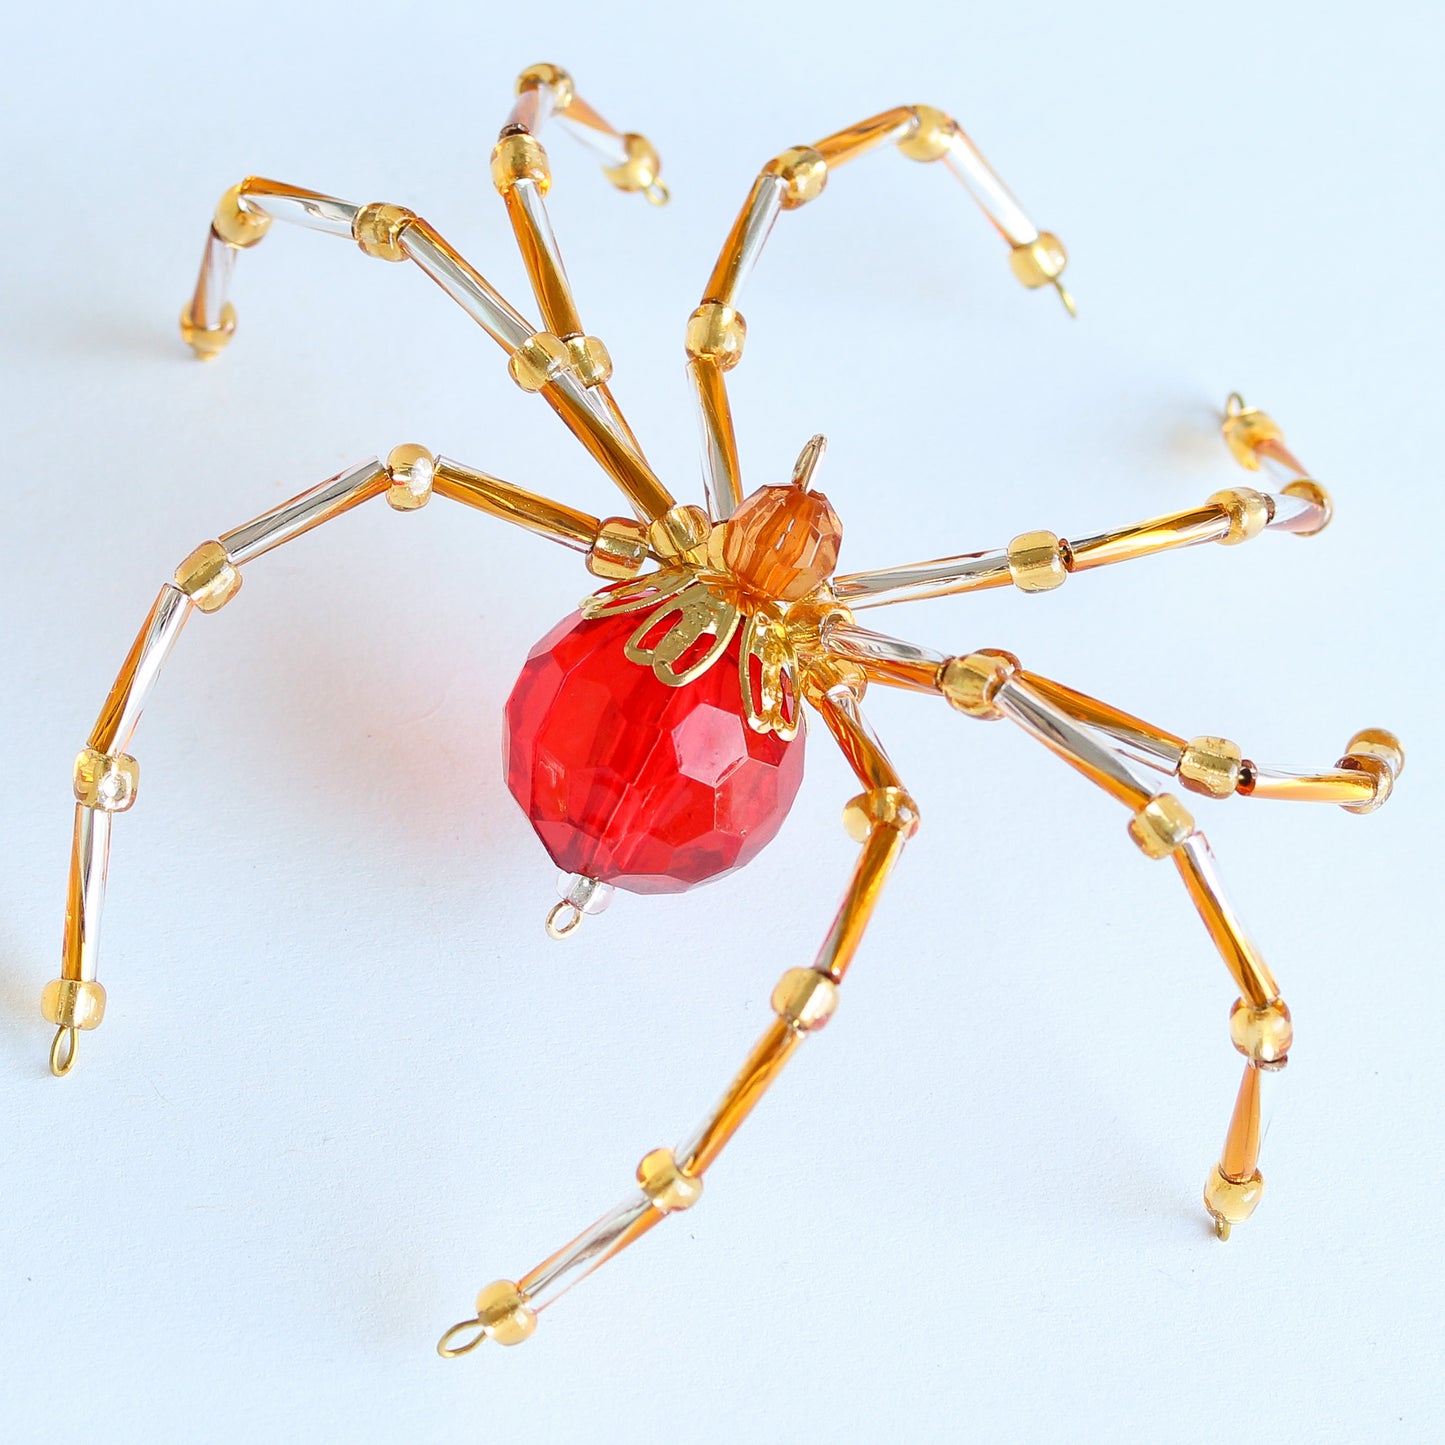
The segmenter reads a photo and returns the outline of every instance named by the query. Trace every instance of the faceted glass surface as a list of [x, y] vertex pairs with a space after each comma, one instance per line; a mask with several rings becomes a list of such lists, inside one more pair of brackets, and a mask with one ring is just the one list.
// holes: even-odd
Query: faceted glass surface
[[770, 485], [759, 488], [740, 504], [729, 520], [724, 545], [724, 558], [734, 576], [757, 595], [790, 602], [805, 597], [831, 576], [837, 564], [843, 528], [826, 496], [791, 485]]
[[776, 833], [796, 794], [803, 771], [803, 732], [790, 742], [751, 730], [744, 720], [738, 669], [739, 643], [737, 636], [712, 668], [683, 687], [669, 687], [624, 655], [624, 645], [640, 621], [635, 613], [587, 620], [573, 613], [532, 649], [507, 703], [504, 745], [508, 784], [557, 867], [642, 893], [678, 892], [748, 863]]

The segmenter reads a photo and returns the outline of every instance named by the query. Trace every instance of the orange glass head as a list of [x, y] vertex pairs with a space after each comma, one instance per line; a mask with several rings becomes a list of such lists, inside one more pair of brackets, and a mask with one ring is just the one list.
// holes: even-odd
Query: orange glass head
[[831, 577], [836, 567], [842, 533], [841, 522], [825, 495], [809, 490], [813, 472], [821, 459], [826, 445], [823, 436], [814, 436], [800, 453], [790, 484], [762, 486], [739, 504], [728, 522], [724, 542], [724, 559], [730, 573], [745, 590], [774, 601], [793, 602], [810, 594]]
[[838, 517], [825, 495], [805, 490], [791, 484], [762, 486], [740, 504], [727, 523], [723, 557], [731, 574], [744, 589], [762, 597], [791, 603], [810, 594], [831, 576], [837, 565], [842, 528]]

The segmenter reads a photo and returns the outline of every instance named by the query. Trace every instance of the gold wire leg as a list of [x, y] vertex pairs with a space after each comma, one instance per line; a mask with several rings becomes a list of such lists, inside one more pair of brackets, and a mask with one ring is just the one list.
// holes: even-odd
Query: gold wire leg
[[1257, 1167], [1260, 1139], [1260, 1068], [1250, 1062], [1245, 1067], [1220, 1159], [1204, 1188], [1204, 1205], [1213, 1220], [1216, 1234], [1221, 1241], [1229, 1240], [1234, 1225], [1243, 1222], [1252, 1215], [1262, 1196], [1264, 1181]]
[[[1205, 1188], [1205, 1204], [1222, 1239], [1253, 1212], [1263, 1186], [1257, 1166], [1259, 1135], [1259, 1072], [1284, 1068], [1292, 1041], [1292, 1021], [1272, 974], [1224, 896], [1207, 841], [1177, 796], [1156, 791], [1132, 773], [1127, 754], [1166, 749], [1170, 738], [1129, 715], [1024, 672], [1011, 654], [994, 650], [948, 659], [856, 627], [845, 613], [822, 626], [821, 640], [834, 656], [896, 685], [922, 690], [932, 673], [932, 688], [961, 713], [982, 720], [1010, 719], [1084, 776], [1130, 808], [1129, 835], [1150, 859], [1172, 858], [1189, 895], [1240, 992], [1230, 1015], [1231, 1040], [1248, 1063], [1223, 1153]], [[1098, 728], [1120, 748], [1101, 740], [1090, 728]]]
[[[576, 337], [572, 346], [528, 321], [429, 223], [405, 207], [384, 203], [357, 204], [254, 175], [228, 190], [218, 205], [207, 240], [197, 286], [182, 315], [182, 335], [200, 357], [210, 358], [227, 344], [236, 324], [228, 292], [237, 252], [260, 243], [276, 220], [354, 241], [366, 255], [388, 262], [413, 262], [507, 352], [509, 373], [522, 390], [540, 393], [645, 518], [653, 521], [675, 503], [648, 463], [604, 387], [611, 361], [596, 338]], [[555, 287], [549, 294], [555, 304], [562, 304]]]
[[1394, 733], [1378, 728], [1363, 729], [1352, 736], [1334, 768], [1313, 772], [1266, 768], [1244, 757], [1240, 744], [1216, 735], [1201, 735], [1187, 740], [1037, 673], [1019, 672], [1021, 681], [1073, 718], [1130, 749], [1148, 765], [1174, 774], [1188, 791], [1217, 799], [1232, 796], [1337, 804], [1356, 814], [1374, 811], [1387, 800], [1404, 765], [1404, 748]]
[[394, 447], [385, 463], [374, 459], [353, 467], [192, 551], [162, 588], [123, 663], [73, 770], [75, 809], [60, 975], [42, 991], [42, 1014], [56, 1029], [49, 1056], [51, 1073], [62, 1077], [75, 1066], [80, 1032], [96, 1029], [104, 1017], [107, 993], [95, 977], [113, 817], [135, 804], [140, 766], [126, 751], [162, 668], [192, 611], [216, 612], [240, 591], [243, 565], [370, 500], [384, 495], [396, 511], [416, 511], [427, 503], [434, 490], [586, 554], [588, 568], [601, 577], [618, 578], [633, 575], [648, 557], [647, 529], [634, 519], [598, 519], [431, 453], [418, 445]]
[[856, 694], [847, 685], [839, 682], [810, 691], [809, 698], [843, 748], [866, 790], [845, 808], [845, 825], [864, 844], [839, 910], [812, 966], [787, 970], [771, 994], [774, 1016], [712, 1113], [675, 1149], [660, 1148], [644, 1156], [637, 1169], [638, 1191], [516, 1282], [502, 1279], [486, 1286], [477, 1296], [475, 1316], [448, 1329], [436, 1346], [445, 1359], [467, 1354], [488, 1338], [506, 1346], [522, 1342], [534, 1332], [538, 1315], [574, 1284], [646, 1234], [667, 1214], [688, 1209], [702, 1196], [704, 1176], [808, 1034], [823, 1027], [836, 1009], [840, 988], [887, 877], [918, 823], [917, 811], [858, 708]]
[[610, 136], [623, 154], [617, 157], [619, 165], [626, 162], [626, 140], [577, 97], [569, 75], [553, 66], [536, 66], [524, 71], [518, 82], [518, 100], [491, 155], [492, 182], [501, 196], [536, 299], [541, 310], [545, 331], [534, 340], [548, 350], [556, 341], [581, 385], [593, 391], [610, 419], [640, 456], [641, 447], [607, 386], [613, 368], [609, 352], [598, 337], [586, 336], [544, 201], [552, 183], [550, 161], [538, 135], [549, 114], [560, 119], [586, 117], [586, 134]]
[[[1129, 835], [1148, 859], [1173, 858], [1189, 895], [1240, 992], [1230, 1016], [1231, 1039], [1249, 1061], [1222, 1159], [1205, 1187], [1205, 1202], [1221, 1238], [1253, 1212], [1263, 1185], [1258, 1169], [1259, 1070], [1284, 1068], [1292, 1038], [1292, 1022], [1271, 972], [1223, 895], [1208, 842], [1176, 796], [1143, 788], [1123, 764], [1101, 765], [1094, 741], [1029, 682], [1011, 659], [977, 654], [945, 664], [939, 689], [960, 709], [975, 716], [1007, 716], [1132, 808]], [[1142, 801], [1117, 779], [1123, 774], [1145, 793]]]
[[833, 583], [838, 598], [854, 610], [1013, 585], [1025, 592], [1047, 592], [1062, 586], [1071, 574], [1210, 541], [1231, 547], [1269, 530], [1303, 536], [1317, 535], [1330, 521], [1334, 506], [1325, 490], [1307, 475], [1284, 443], [1278, 426], [1262, 412], [1243, 406], [1236, 393], [1228, 400], [1221, 428], [1230, 454], [1248, 470], [1268, 473], [1272, 484], [1268, 492], [1240, 486], [1215, 492], [1204, 504], [1093, 535], [1064, 539], [1045, 529], [1026, 532], [1000, 548], [838, 576]]
[[1013, 273], [1025, 286], [1055, 285], [1071, 313], [1074, 305], [1061, 280], [1067, 257], [1058, 237], [1039, 231], [957, 123], [934, 107], [901, 105], [823, 138], [812, 146], [793, 146], [767, 163], [754, 182], [724, 242], [699, 304], [688, 321], [685, 343], [702, 428], [708, 501], [715, 520], [729, 516], [744, 496], [736, 440], [722, 374], [739, 363], [746, 338], [746, 325], [738, 306], [740, 294], [779, 215], [820, 197], [833, 170], [877, 148], [894, 143], [907, 158], [920, 161], [941, 161], [960, 178], [1010, 248]]

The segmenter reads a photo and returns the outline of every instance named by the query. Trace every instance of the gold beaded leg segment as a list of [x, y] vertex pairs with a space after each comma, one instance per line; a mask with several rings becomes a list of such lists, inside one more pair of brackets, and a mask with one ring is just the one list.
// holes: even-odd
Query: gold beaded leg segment
[[546, 155], [533, 135], [549, 113], [568, 123], [610, 162], [604, 174], [623, 191], [641, 190], [658, 202], [666, 195], [657, 178], [657, 154], [641, 136], [618, 134], [575, 94], [569, 77], [554, 67], [538, 66], [522, 74], [517, 103], [492, 157], [492, 178], [505, 201], [544, 319], [545, 330], [531, 324], [427, 222], [404, 207], [379, 202], [360, 206], [327, 195], [259, 177], [249, 177], [222, 195], [209, 232], [196, 288], [181, 317], [181, 333], [199, 357], [209, 360], [227, 346], [237, 323], [228, 293], [237, 251], [259, 244], [275, 220], [355, 241], [366, 254], [389, 262], [414, 261], [509, 354], [509, 373], [523, 390], [540, 393], [647, 522], [662, 516], [675, 502], [647, 462], [607, 386], [612, 363], [600, 339], [584, 336], [542, 200], [551, 179]]
[[1217, 799], [1237, 794], [1244, 797], [1334, 803], [1356, 813], [1372, 812], [1385, 803], [1404, 764], [1403, 749], [1394, 735], [1380, 728], [1362, 729], [1349, 740], [1344, 754], [1332, 769], [1307, 771], [1266, 767], [1245, 758], [1238, 743], [1211, 734], [1185, 740], [1042, 675], [1022, 671], [1021, 680], [1076, 721], [1101, 732], [1135, 760], [1178, 778], [1184, 788]]
[[[1230, 1015], [1231, 1038], [1248, 1062], [1221, 1158], [1205, 1187], [1205, 1203], [1221, 1239], [1253, 1212], [1263, 1187], [1257, 1167], [1260, 1093], [1258, 1071], [1283, 1068], [1292, 1038], [1291, 1017], [1269, 969], [1225, 899], [1209, 844], [1177, 797], [1155, 789], [1135, 775], [1129, 763], [1138, 762], [1178, 776], [1185, 787], [1212, 798], [1249, 792], [1238, 748], [1222, 739], [1202, 738], [1186, 743], [1132, 716], [1024, 670], [1010, 654], [988, 650], [951, 658], [857, 627], [845, 611], [824, 623], [821, 641], [835, 655], [861, 667], [867, 677], [886, 684], [942, 694], [960, 712], [981, 719], [1010, 718], [1082, 774], [1131, 809], [1130, 835], [1148, 858], [1172, 858], [1191, 899], [1240, 991]], [[1319, 783], [1316, 796], [1329, 797], [1355, 812], [1371, 811], [1384, 801], [1404, 761], [1398, 740], [1381, 729], [1358, 733], [1336, 773], [1301, 779], [1297, 796], [1308, 796], [1306, 782]], [[1347, 798], [1333, 793], [1347, 784], [1354, 790]]]
[[607, 177], [623, 191], [641, 191], [656, 204], [664, 204], [668, 193], [657, 177], [660, 162], [651, 144], [642, 135], [618, 133], [576, 94], [570, 76], [554, 65], [536, 65], [523, 72], [517, 81], [517, 99], [490, 158], [492, 180], [503, 200], [546, 330], [532, 337], [532, 347], [545, 358], [570, 367], [586, 387], [592, 388], [613, 422], [641, 455], [641, 449], [607, 387], [613, 364], [601, 339], [585, 334], [543, 199], [551, 186], [550, 161], [538, 138], [549, 117], [570, 123], [574, 133], [602, 156]]
[[770, 998], [775, 1015], [715, 1108], [675, 1150], [660, 1147], [644, 1156], [636, 1171], [639, 1188], [619, 1205], [516, 1282], [502, 1279], [484, 1287], [476, 1298], [476, 1316], [450, 1328], [438, 1343], [438, 1352], [448, 1358], [467, 1353], [488, 1338], [506, 1346], [519, 1343], [534, 1333], [537, 1315], [580, 1280], [645, 1234], [668, 1214], [690, 1208], [702, 1196], [704, 1175], [806, 1036], [824, 1026], [836, 1008], [840, 987], [891, 869], [918, 825], [917, 810], [858, 708], [856, 689], [839, 672], [837, 680], [808, 694], [865, 788], [845, 809], [844, 824], [863, 847], [837, 914], [813, 966], [792, 968], [783, 975]]
[[852, 610], [1013, 585], [1025, 592], [1045, 592], [1062, 586], [1070, 574], [1210, 541], [1233, 546], [1268, 530], [1312, 537], [1332, 520], [1332, 500], [1285, 446], [1279, 429], [1265, 413], [1246, 407], [1236, 393], [1229, 398], [1222, 420], [1223, 435], [1233, 457], [1248, 470], [1266, 472], [1274, 482], [1270, 492], [1234, 487], [1214, 493], [1203, 505], [1070, 541], [1047, 531], [1031, 531], [1015, 537], [1008, 546], [880, 570], [840, 575], [834, 580], [837, 594]]
[[410, 444], [393, 449], [385, 464], [375, 458], [352, 468], [191, 552], [162, 588], [122, 666], [74, 768], [75, 816], [60, 977], [45, 986], [42, 1013], [57, 1029], [50, 1053], [51, 1071], [61, 1077], [75, 1064], [78, 1032], [99, 1026], [107, 997], [95, 974], [113, 814], [129, 810], [138, 794], [139, 764], [126, 751], [161, 669], [192, 610], [216, 612], [240, 590], [242, 565], [383, 493], [394, 508], [407, 512], [421, 508], [435, 491], [587, 554], [588, 568], [601, 577], [630, 576], [648, 555], [645, 528], [631, 518], [602, 521]]
[[737, 305], [742, 286], [756, 262], [780, 212], [797, 208], [821, 195], [832, 169], [890, 142], [910, 159], [923, 162], [941, 160], [960, 179], [1010, 248], [1014, 275], [1028, 288], [1054, 284], [1071, 314], [1074, 302], [1060, 280], [1067, 260], [1063, 244], [1052, 234], [1038, 229], [958, 124], [940, 110], [922, 105], [896, 107], [809, 145], [787, 149], [763, 167], [725, 241], [698, 308], [690, 316], [686, 336], [689, 374], [696, 390], [703, 441], [704, 479], [714, 519], [728, 518], [743, 497], [735, 434], [723, 374], [740, 362], [747, 330]]

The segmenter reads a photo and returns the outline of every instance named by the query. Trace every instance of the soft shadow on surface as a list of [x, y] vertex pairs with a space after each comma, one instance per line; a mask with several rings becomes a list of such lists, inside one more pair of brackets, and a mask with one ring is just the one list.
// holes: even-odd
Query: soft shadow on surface
[[52, 1029], [39, 1017], [40, 988], [54, 973], [33, 960], [27, 961], [22, 951], [12, 944], [8, 930], [0, 925], [0, 1056], [5, 1060], [5, 1072], [13, 1077], [48, 1075], [47, 1052]]
[[1171, 456], [1193, 467], [1216, 466], [1223, 475], [1239, 471], [1225, 444], [1221, 429], [1224, 412], [1225, 398], [1221, 397], [1214, 406], [1202, 401], [1196, 405], [1180, 406], [1168, 419], [1164, 430], [1165, 446]]
[[22, 306], [13, 313], [7, 327], [10, 342], [18, 352], [33, 348], [67, 362], [77, 357], [158, 361], [186, 361], [192, 355], [179, 336], [179, 317], [188, 281], [182, 281], [172, 318], [122, 312], [43, 311]]
[[[269, 648], [260, 658], [245, 700], [248, 743], [265, 761], [273, 804], [302, 813], [324, 808], [340, 832], [382, 833], [415, 856], [424, 857], [455, 848], [455, 825], [479, 815], [495, 819], [504, 808], [515, 808], [505, 787], [501, 754], [501, 715], [509, 679], [491, 679], [482, 698], [468, 701], [463, 735], [459, 735], [449, 673], [455, 668], [438, 646], [434, 676], [417, 680], [414, 699], [401, 708], [393, 701], [398, 684], [375, 653], [349, 646], [348, 631], [366, 626], [355, 617], [324, 620], [290, 647]], [[328, 787], [324, 799], [315, 792], [318, 781], [337, 778], [338, 767], [390, 780], [386, 788]], [[467, 837], [493, 851], [489, 828], [479, 840], [469, 828]], [[380, 696], [390, 701], [367, 716], [366, 701]], [[357, 707], [337, 707], [331, 699], [356, 700]]]

